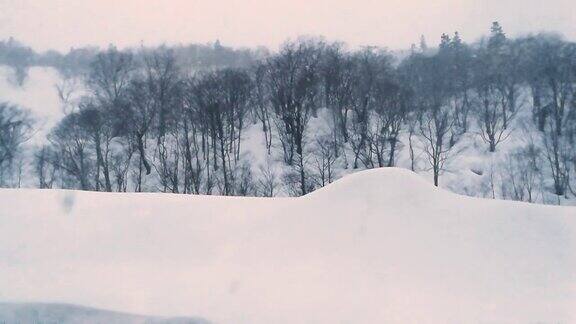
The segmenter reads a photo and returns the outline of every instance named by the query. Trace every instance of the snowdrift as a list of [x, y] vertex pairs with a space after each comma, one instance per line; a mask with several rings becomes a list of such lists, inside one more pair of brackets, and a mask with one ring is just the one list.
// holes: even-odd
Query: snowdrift
[[201, 319], [185, 318], [171, 318], [149, 317], [108, 311], [66, 304], [52, 304], [30, 303], [23, 304], [13, 303], [0, 303], [0, 317], [3, 323], [38, 323], [76, 324], [80, 323], [85, 324], [205, 324], [209, 323]]
[[576, 208], [545, 206], [463, 197], [437, 189], [407, 170], [390, 168], [365, 171], [348, 176], [323, 189], [301, 198], [235, 198], [155, 194], [118, 194], [49, 190], [0, 190], [0, 301], [70, 303], [131, 313], [161, 316], [199, 316], [215, 323], [566, 323], [576, 320]]

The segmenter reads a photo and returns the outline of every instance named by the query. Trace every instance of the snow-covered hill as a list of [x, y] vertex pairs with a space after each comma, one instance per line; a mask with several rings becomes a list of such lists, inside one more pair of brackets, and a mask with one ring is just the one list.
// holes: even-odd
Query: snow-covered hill
[[15, 303], [0, 303], [0, 320], [3, 323], [37, 323], [42, 324], [46, 323], [67, 324], [76, 324], [80, 323], [85, 324], [206, 324], [207, 322], [201, 319], [187, 318], [170, 318], [150, 317], [107, 311], [84, 307], [65, 304], [52, 304], [30, 303], [21, 304]]
[[216, 323], [568, 323], [576, 320], [576, 209], [472, 198], [456, 195], [437, 189], [415, 174], [402, 169], [388, 168], [355, 173], [303, 198], [234, 198], [157, 194], [113, 194], [52, 190], [0, 190], [0, 301], [70, 303], [139, 314], [166, 316], [200, 316]]
[[[513, 163], [513, 153], [532, 144], [542, 148], [541, 136], [531, 121], [531, 111], [525, 104], [512, 122], [511, 132], [505, 141], [500, 144], [494, 153], [488, 152], [487, 147], [478, 134], [478, 125], [471, 123], [471, 130], [460, 139], [451, 153], [440, 178], [440, 186], [453, 192], [471, 196], [502, 199], [515, 199], [511, 183], [518, 180], [510, 177], [519, 166]], [[43, 67], [33, 67], [29, 69], [27, 78], [21, 87], [10, 81], [13, 76], [13, 69], [6, 66], [0, 66], [0, 102], [6, 101], [30, 110], [35, 121], [36, 130], [31, 140], [27, 142], [22, 178], [14, 179], [6, 184], [17, 186], [33, 188], [38, 186], [38, 177], [32, 164], [33, 156], [40, 145], [48, 143], [46, 137], [50, 131], [64, 116], [66, 111], [70, 112], [80, 96], [87, 93], [80, 78], [64, 79], [55, 69]], [[242, 135], [242, 148], [243, 164], [251, 166], [252, 177], [256, 184], [263, 179], [262, 170], [270, 167], [280, 183], [282, 177], [292, 170], [283, 162], [280, 144], [275, 142], [271, 155], [267, 155], [261, 122], [247, 123]], [[570, 194], [568, 199], [553, 194], [553, 186], [548, 163], [542, 160], [532, 184], [533, 196], [529, 201], [546, 204], [575, 205], [576, 201]], [[316, 117], [312, 118], [307, 136], [309, 143], [309, 150], [314, 151], [314, 139], [323, 136], [330, 136], [331, 117], [326, 109], [320, 109]], [[423, 142], [415, 135], [412, 141], [414, 146], [416, 158], [414, 169], [432, 183], [432, 172], [424, 152]], [[332, 177], [337, 178], [358, 171], [352, 168], [351, 162], [353, 155], [348, 146], [343, 149], [344, 154], [335, 163]], [[411, 168], [408, 133], [404, 130], [400, 135], [396, 165], [407, 169]], [[158, 177], [153, 174], [144, 180], [146, 190], [156, 190], [161, 187], [158, 183]], [[281, 182], [275, 191], [275, 195], [284, 196], [289, 195], [289, 190]], [[311, 179], [316, 176], [314, 157], [310, 157], [308, 175]], [[155, 152], [151, 151], [149, 155], [154, 158]], [[62, 98], [59, 94], [58, 87], [62, 93]], [[61, 100], [68, 99], [67, 103]]]

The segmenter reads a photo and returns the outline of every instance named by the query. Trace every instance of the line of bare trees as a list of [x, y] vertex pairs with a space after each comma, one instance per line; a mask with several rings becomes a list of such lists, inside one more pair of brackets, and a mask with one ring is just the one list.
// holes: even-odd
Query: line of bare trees
[[[576, 168], [576, 152], [574, 145], [576, 130], [576, 45], [553, 35], [540, 35], [509, 40], [498, 23], [494, 23], [489, 37], [473, 45], [464, 44], [459, 34], [442, 35], [438, 49], [428, 49], [424, 40], [401, 60], [382, 48], [368, 47], [350, 51], [342, 44], [307, 38], [285, 43], [277, 53], [258, 60], [249, 66], [198, 71], [187, 69], [172, 49], [141, 50], [137, 53], [112, 48], [95, 55], [84, 81], [91, 94], [82, 98], [48, 136], [49, 143], [35, 153], [34, 167], [40, 188], [60, 187], [102, 191], [158, 191], [175, 193], [274, 196], [282, 190], [292, 195], [303, 195], [336, 179], [340, 169], [396, 166], [400, 152], [407, 150], [412, 170], [423, 164], [431, 170], [437, 186], [447, 162], [460, 152], [459, 143], [464, 136], [475, 136], [485, 143], [487, 152], [493, 152], [516, 131], [514, 121], [520, 110], [531, 109], [534, 127], [541, 134], [530, 145], [509, 157], [506, 176], [511, 184], [501, 190], [507, 198], [533, 201], [536, 179], [550, 182], [553, 193], [561, 197], [575, 192], [571, 176]], [[262, 130], [267, 165], [252, 166], [243, 141], [247, 127], [257, 123]]]

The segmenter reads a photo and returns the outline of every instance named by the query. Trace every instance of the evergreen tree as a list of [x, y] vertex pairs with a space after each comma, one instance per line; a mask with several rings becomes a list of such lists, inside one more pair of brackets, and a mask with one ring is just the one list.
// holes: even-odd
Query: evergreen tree
[[505, 44], [507, 39], [502, 27], [501, 26], [498, 22], [493, 22], [491, 29], [491, 34], [489, 39], [488, 44], [489, 49], [493, 50], [496, 49], [496, 50], [501, 48]]
[[462, 40], [459, 34], [460, 33], [456, 31], [450, 43], [452, 48], [459, 48], [463, 45]]
[[450, 36], [444, 33], [441, 36], [441, 41], [439, 47], [440, 51], [442, 51], [447, 49], [450, 47], [451, 39], [450, 41]]
[[426, 40], [424, 35], [421, 35], [420, 40], [420, 44], [419, 44], [421, 52], [424, 53], [428, 50], [428, 48]]

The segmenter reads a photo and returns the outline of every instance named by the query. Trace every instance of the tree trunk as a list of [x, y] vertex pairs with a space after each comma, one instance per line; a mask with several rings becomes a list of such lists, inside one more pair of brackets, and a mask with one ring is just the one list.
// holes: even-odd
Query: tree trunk
[[[112, 192], [112, 187], [110, 179], [109, 169], [107, 163], [105, 163], [102, 152], [100, 136], [98, 133], [95, 137], [95, 139], [97, 159], [98, 168], [97, 173], [99, 173], [99, 170], [101, 166], [102, 170], [105, 180], [105, 190], [108, 192]], [[97, 191], [99, 188], [99, 179], [97, 185]]]
[[138, 147], [139, 153], [141, 161], [146, 171], [146, 175], [150, 175], [151, 171], [151, 167], [148, 162], [145, 156], [145, 151], [144, 146], [143, 135], [139, 134], [137, 135]]

